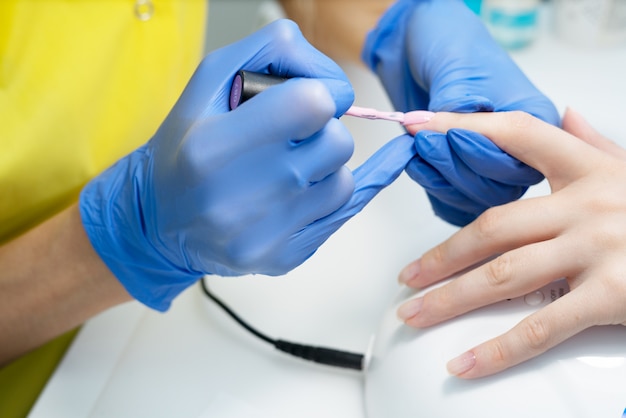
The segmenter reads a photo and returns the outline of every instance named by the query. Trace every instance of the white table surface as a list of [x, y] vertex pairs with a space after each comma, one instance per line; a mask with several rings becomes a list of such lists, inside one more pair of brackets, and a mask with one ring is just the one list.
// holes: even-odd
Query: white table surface
[[[222, 418], [241, 417], [360, 418], [365, 415], [362, 390], [364, 377], [361, 373], [322, 366], [289, 357], [250, 335], [203, 296], [198, 286], [193, 286], [182, 294], [166, 314], [155, 313], [134, 302], [115, 308], [89, 321], [83, 328], [30, 414], [31, 418], [68, 417], [218, 417]], [[448, 237], [456, 229], [434, 217], [424, 191], [403, 174], [398, 181], [384, 191], [360, 214], [345, 225], [305, 264], [284, 277], [211, 278], [212, 288], [242, 316], [268, 335], [288, 340], [362, 352], [366, 350], [383, 312], [399, 289], [396, 278], [400, 269], [427, 249]], [[600, 50], [579, 49], [546, 35], [530, 48], [514, 53], [514, 57], [537, 86], [553, 100], [561, 113], [567, 105], [577, 110], [606, 135], [625, 145], [626, 131], [622, 120], [626, 114], [626, 47]], [[345, 118], [345, 122], [356, 140], [356, 154], [350, 164], [354, 168], [387, 140], [402, 132], [393, 123]], [[355, 104], [392, 110], [377, 80], [362, 67], [345, 66], [357, 92]], [[531, 189], [529, 195], [544, 194], [548, 191], [545, 182]]]

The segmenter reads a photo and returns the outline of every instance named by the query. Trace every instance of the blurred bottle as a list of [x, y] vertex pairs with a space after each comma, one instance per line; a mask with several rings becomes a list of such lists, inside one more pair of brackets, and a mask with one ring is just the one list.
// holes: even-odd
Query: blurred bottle
[[536, 39], [539, 29], [539, 16], [541, 0], [483, 0], [480, 13], [486, 25], [489, 29], [493, 37], [504, 47], [508, 49], [517, 49], [525, 47], [531, 43]]
[[477, 14], [480, 14], [482, 0], [465, 0], [465, 2], [469, 8]]
[[554, 24], [556, 36], [575, 45], [583, 47], [601, 47], [626, 45], [626, 0], [554, 0]]

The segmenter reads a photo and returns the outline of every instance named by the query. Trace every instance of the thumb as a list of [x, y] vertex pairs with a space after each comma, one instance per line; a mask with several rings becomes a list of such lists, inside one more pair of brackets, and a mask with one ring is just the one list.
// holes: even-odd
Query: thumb
[[355, 183], [355, 189], [349, 201], [334, 212], [323, 218], [317, 220], [294, 235], [289, 242], [289, 252], [306, 254], [310, 257], [319, 246], [351, 218], [358, 213], [384, 188], [390, 184], [404, 171], [405, 167], [415, 154], [414, 140], [412, 136], [404, 134], [388, 142], [364, 163], [353, 172]]

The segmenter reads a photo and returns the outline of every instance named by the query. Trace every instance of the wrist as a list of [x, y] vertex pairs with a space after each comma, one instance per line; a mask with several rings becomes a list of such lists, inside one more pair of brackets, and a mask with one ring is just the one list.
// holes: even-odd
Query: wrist
[[83, 227], [95, 251], [132, 297], [151, 308], [161, 311], [167, 310], [172, 300], [186, 287], [201, 277], [201, 273], [182, 269], [172, 263], [154, 247], [147, 235], [148, 223], [156, 222], [151, 216], [146, 217], [145, 208], [153, 203], [141, 201], [142, 188], [150, 187], [146, 174], [150, 163], [150, 159], [144, 146], [120, 160], [116, 164], [88, 183], [81, 192], [79, 206]]
[[84, 231], [77, 206], [73, 205], [17, 238], [0, 247], [0, 342], [0, 364], [13, 359], [55, 337], [75, 328], [91, 317], [111, 307], [131, 300], [130, 296], [95, 252]]

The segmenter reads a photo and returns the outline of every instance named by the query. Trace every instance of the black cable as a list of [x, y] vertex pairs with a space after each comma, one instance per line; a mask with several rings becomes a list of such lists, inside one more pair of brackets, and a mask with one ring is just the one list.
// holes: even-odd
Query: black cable
[[255, 336], [272, 345], [279, 350], [297, 357], [318, 363], [332, 366], [357, 370], [363, 370], [364, 355], [345, 351], [322, 347], [318, 347], [274, 339], [262, 333], [251, 326], [239, 316], [229, 307], [214, 294], [209, 289], [206, 276], [200, 280], [201, 287], [204, 293], [219, 306], [232, 318], [243, 327]]

